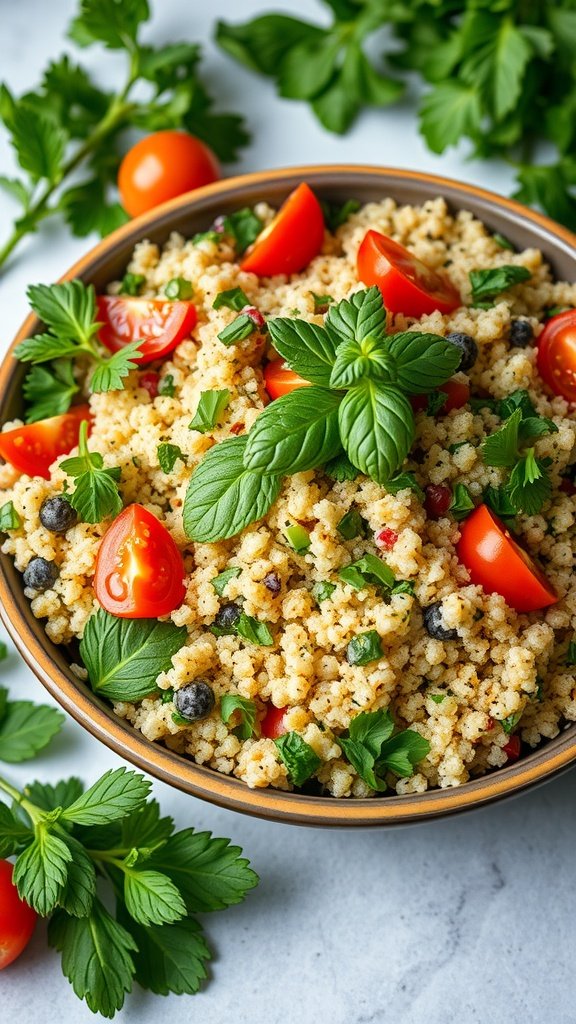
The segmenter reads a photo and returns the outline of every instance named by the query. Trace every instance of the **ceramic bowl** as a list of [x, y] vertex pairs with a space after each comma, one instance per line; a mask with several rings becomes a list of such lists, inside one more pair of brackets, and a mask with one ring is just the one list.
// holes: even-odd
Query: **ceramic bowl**
[[[378, 827], [421, 822], [479, 807], [520, 792], [561, 772], [576, 760], [576, 726], [571, 726], [518, 762], [451, 790], [433, 790], [420, 795], [386, 796], [369, 799], [338, 799], [263, 789], [249, 789], [243, 782], [203, 767], [147, 739], [113, 714], [111, 708], [73, 675], [65, 648], [53, 645], [44, 632], [43, 622], [34, 618], [23, 592], [22, 577], [8, 556], [0, 556], [0, 615], [20, 652], [46, 688], [70, 715], [102, 742], [135, 766], [190, 794], [236, 811], [283, 822], [328, 827]], [[112, 280], [121, 277], [135, 243], [144, 237], [161, 244], [176, 230], [187, 236], [207, 229], [216, 216], [264, 200], [276, 208], [299, 182], [307, 180], [321, 199], [340, 202], [353, 197], [364, 203], [390, 196], [400, 203], [415, 204], [443, 195], [453, 210], [464, 208], [473, 212], [493, 231], [505, 235], [517, 248], [539, 247], [559, 279], [576, 279], [576, 236], [545, 217], [513, 201], [473, 186], [422, 173], [386, 168], [338, 165], [289, 168], [231, 178], [175, 199], [133, 221], [106, 238], [70, 269], [65, 279], [78, 277], [102, 290]], [[0, 423], [20, 415], [22, 410], [22, 381], [27, 369], [8, 353], [0, 368]], [[25, 320], [13, 345], [39, 330], [34, 315]]]

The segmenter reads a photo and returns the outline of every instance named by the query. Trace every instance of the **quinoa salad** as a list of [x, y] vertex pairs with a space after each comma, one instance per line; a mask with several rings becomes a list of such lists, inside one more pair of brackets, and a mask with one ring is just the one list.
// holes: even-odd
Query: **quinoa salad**
[[68, 645], [74, 672], [146, 738], [246, 784], [345, 797], [416, 793], [460, 784], [518, 759], [576, 719], [576, 585], [573, 572], [575, 531], [576, 383], [568, 358], [576, 336], [576, 284], [558, 282], [538, 250], [519, 251], [465, 210], [453, 213], [441, 196], [420, 206], [398, 206], [393, 200], [328, 207], [303, 183], [278, 212], [261, 203], [222, 218], [190, 240], [173, 233], [163, 248], [144, 239], [136, 246], [124, 278], [99, 296], [80, 282], [30, 288], [30, 302], [45, 327], [15, 351], [29, 367], [24, 389], [26, 420], [4, 423], [0, 437], [0, 524], [3, 552], [13, 557], [35, 614], [55, 644]]

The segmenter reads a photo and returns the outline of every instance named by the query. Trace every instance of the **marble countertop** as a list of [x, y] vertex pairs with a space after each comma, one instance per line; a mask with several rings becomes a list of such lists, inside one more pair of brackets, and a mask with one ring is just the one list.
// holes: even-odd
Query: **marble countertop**
[[[197, 997], [169, 997], [168, 1002], [136, 989], [117, 1018], [129, 1024], [151, 1024], [161, 1017], [177, 1024], [195, 1019], [211, 1024], [232, 1020], [254, 1024], [389, 1024], [473, 1024], [477, 1022], [574, 1024], [574, 968], [570, 961], [576, 831], [572, 772], [514, 801], [446, 821], [397, 831], [343, 833], [297, 828], [250, 819], [208, 805], [155, 782], [155, 794], [180, 827], [191, 825], [230, 837], [242, 847], [261, 877], [261, 884], [244, 904], [223, 914], [208, 916], [205, 923], [214, 954], [210, 982]], [[154, 42], [192, 38], [205, 42], [206, 73], [225, 108], [246, 111], [254, 137], [235, 170], [241, 171], [314, 162], [365, 162], [427, 170], [466, 180], [506, 193], [510, 187], [509, 171], [501, 165], [466, 162], [464, 150], [439, 158], [426, 152], [409, 109], [365, 113], [345, 139], [324, 133], [305, 105], [278, 100], [271, 85], [223, 58], [209, 38], [216, 16], [239, 21], [271, 7], [322, 19], [326, 12], [313, 0], [219, 0], [211, 4], [173, 0], [155, 0]], [[59, 958], [46, 947], [44, 927], [39, 927], [27, 952], [0, 976], [0, 1020], [34, 1024], [39, 1020], [84, 1024], [95, 1019], [61, 975]], [[76, 6], [73, 0], [23, 0], [19, 3], [2, 0], [0, 7], [0, 74], [18, 94], [34, 83], [47, 61], [62, 52], [63, 31]], [[53, 222], [24, 244], [9, 272], [0, 279], [1, 352], [26, 314], [25, 288], [29, 282], [54, 281], [93, 242], [74, 239]], [[11, 767], [7, 774], [19, 785], [36, 776], [51, 782], [74, 772], [90, 780], [121, 761], [71, 720], [47, 753], [28, 767]], [[14, 695], [50, 702], [39, 683], [11, 648], [9, 660], [0, 666], [0, 677]], [[83, 55], [105, 85], [113, 87], [120, 58], [96, 49]], [[0, 131], [0, 174], [15, 171], [11, 149]], [[7, 199], [0, 197], [0, 235], [5, 236], [14, 212]]]

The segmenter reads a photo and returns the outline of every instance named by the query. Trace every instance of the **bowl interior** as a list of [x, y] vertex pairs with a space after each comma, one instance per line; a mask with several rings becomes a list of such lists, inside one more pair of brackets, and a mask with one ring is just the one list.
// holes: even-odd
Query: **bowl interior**
[[[364, 827], [407, 824], [469, 809], [520, 791], [565, 769], [576, 757], [576, 736], [572, 726], [518, 763], [451, 790], [435, 790], [416, 796], [393, 796], [359, 800], [343, 800], [266, 790], [249, 790], [244, 783], [196, 764], [150, 741], [114, 715], [110, 708], [72, 673], [67, 650], [50, 643], [41, 621], [35, 619], [23, 594], [22, 578], [9, 556], [0, 555], [0, 615], [28, 664], [63, 707], [95, 736], [138, 767], [187, 792], [235, 810], [276, 820], [311, 825]], [[442, 194], [453, 210], [470, 209], [493, 231], [503, 234], [518, 248], [539, 247], [559, 279], [573, 280], [576, 275], [576, 237], [561, 227], [514, 202], [456, 182], [414, 172], [364, 167], [295, 168], [229, 179], [173, 201], [132, 222], [102, 242], [67, 273], [66, 278], [79, 277], [102, 290], [112, 280], [122, 277], [135, 243], [143, 237], [162, 245], [174, 230], [187, 237], [208, 229], [215, 217], [264, 200], [276, 208], [297, 184], [305, 179], [322, 199], [339, 204], [353, 197], [363, 203], [390, 196], [401, 204], [419, 204]], [[9, 354], [0, 368], [0, 423], [18, 417], [22, 411], [22, 381], [27, 369]], [[38, 330], [34, 316], [27, 319], [13, 344]]]

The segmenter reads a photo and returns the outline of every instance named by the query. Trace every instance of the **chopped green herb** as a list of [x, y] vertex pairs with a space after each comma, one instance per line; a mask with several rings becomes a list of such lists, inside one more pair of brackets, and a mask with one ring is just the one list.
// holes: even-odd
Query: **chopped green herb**
[[230, 393], [228, 389], [206, 391], [201, 393], [198, 405], [194, 416], [189, 425], [189, 429], [193, 429], [203, 433], [217, 426], [230, 401]]
[[227, 347], [234, 345], [250, 336], [255, 331], [256, 327], [253, 319], [247, 314], [241, 314], [217, 334], [218, 339]]
[[17, 529], [21, 526], [21, 518], [15, 509], [12, 501], [9, 501], [0, 507], [0, 531], [5, 532]]
[[172, 702], [174, 698], [174, 688], [169, 688], [162, 691], [161, 694], [161, 704], [167, 704]]
[[509, 412], [509, 406], [503, 410], [508, 416], [501, 428], [484, 439], [481, 446], [484, 460], [487, 465], [511, 468], [511, 472], [506, 488], [507, 501], [515, 512], [523, 512], [529, 515], [537, 514], [551, 495], [552, 485], [547, 471], [550, 461], [543, 459], [537, 459], [533, 448], [528, 448], [523, 454], [519, 448], [530, 439], [558, 430], [554, 422], [546, 418], [533, 415], [533, 407], [525, 392], [516, 392], [517, 400], [516, 407], [513, 412]]
[[121, 283], [120, 294], [126, 294], [130, 296], [139, 296], [141, 292], [142, 288], [146, 281], [145, 275], [140, 274], [136, 274], [128, 272], [124, 276]]
[[225, 233], [231, 236], [235, 241], [237, 253], [242, 255], [248, 247], [254, 242], [260, 233], [263, 227], [263, 223], [251, 208], [244, 208], [224, 218], [223, 225]]
[[310, 294], [312, 296], [314, 304], [314, 314], [322, 314], [326, 313], [330, 305], [334, 300], [332, 296], [328, 294], [319, 295], [311, 291]]
[[499, 233], [495, 233], [492, 237], [493, 239], [500, 248], [515, 252], [515, 247], [506, 237]]
[[223, 597], [225, 589], [230, 581], [238, 577], [242, 571], [240, 567], [230, 567], [220, 573], [210, 581], [213, 587], [219, 597]]
[[400, 490], [409, 489], [414, 491], [420, 501], [424, 501], [425, 496], [423, 490], [418, 483], [413, 472], [403, 472], [396, 475], [386, 482], [385, 487], [389, 494], [396, 495]]
[[413, 774], [415, 765], [430, 752], [430, 744], [416, 731], [408, 729], [400, 731], [394, 735], [394, 722], [388, 710], [381, 709], [374, 712], [363, 712], [352, 719], [347, 735], [338, 738], [338, 742], [349, 761], [367, 785], [378, 792], [384, 792], [387, 787], [384, 775], [387, 770], [401, 777], [408, 777]]
[[439, 704], [443, 702], [446, 696], [446, 694], [433, 693], [435, 694], [427, 694], [434, 703]]
[[162, 377], [161, 377], [158, 383], [158, 394], [167, 397], [174, 397], [175, 393], [174, 379], [173, 375], [168, 374]]
[[300, 786], [317, 771], [321, 764], [321, 760], [309, 744], [305, 742], [297, 732], [288, 732], [274, 740], [280, 757], [286, 768], [290, 779], [295, 786]]
[[518, 724], [523, 714], [523, 710], [520, 710], [499, 721], [506, 734], [511, 734]]
[[450, 445], [448, 448], [448, 452], [451, 454], [454, 454], [464, 446], [471, 444], [473, 442], [467, 441], [469, 440], [464, 440]]
[[354, 199], [350, 199], [341, 204], [331, 203], [325, 200], [321, 204], [327, 228], [333, 233], [342, 225], [346, 222], [351, 215], [359, 210], [361, 205], [359, 201]]
[[164, 293], [167, 298], [173, 300], [187, 300], [191, 299], [194, 293], [194, 289], [192, 283], [188, 280], [181, 277], [175, 277], [168, 282], [164, 288]]
[[576, 665], [576, 640], [571, 640], [568, 645], [565, 660], [565, 664], [572, 666]]
[[312, 593], [319, 606], [324, 600], [330, 600], [333, 594], [336, 589], [336, 585], [331, 583], [328, 581], [318, 581], [313, 586]]
[[366, 522], [356, 509], [352, 509], [343, 516], [337, 525], [337, 530], [344, 539], [351, 540], [359, 536], [364, 536], [366, 532]]
[[181, 726], [190, 726], [191, 722], [177, 711], [171, 713], [171, 718], [174, 723]]
[[511, 504], [509, 493], [507, 488], [503, 486], [496, 487], [488, 486], [483, 490], [483, 499], [490, 509], [496, 513], [501, 519], [513, 519], [516, 515], [516, 508]]
[[455, 485], [452, 501], [449, 507], [449, 511], [458, 522], [464, 519], [475, 509], [474, 502], [467, 487], [460, 483]]
[[383, 654], [380, 635], [374, 630], [370, 630], [359, 634], [352, 638], [347, 647], [346, 655], [349, 665], [366, 665], [381, 658]]
[[228, 725], [233, 715], [238, 714], [240, 718], [240, 722], [232, 731], [239, 739], [244, 740], [250, 739], [257, 731], [257, 711], [255, 702], [248, 698], [243, 697], [237, 694], [226, 694], [222, 696], [220, 703], [220, 712], [222, 721]]
[[211, 308], [218, 309], [224, 307], [234, 311], [239, 312], [245, 307], [250, 305], [250, 300], [243, 290], [239, 286], [231, 289], [219, 292], [215, 298]]
[[157, 455], [161, 469], [167, 474], [173, 471], [176, 462], [179, 458], [185, 464], [187, 460], [186, 455], [182, 452], [179, 446], [167, 442], [163, 442], [157, 446]]
[[290, 545], [296, 553], [301, 554], [305, 553], [310, 546], [311, 542], [310, 534], [305, 528], [300, 525], [293, 525], [288, 527], [283, 531], [285, 537]]
[[60, 469], [75, 479], [75, 490], [66, 494], [66, 498], [76, 510], [81, 520], [88, 523], [99, 523], [104, 519], [116, 516], [122, 510], [122, 501], [118, 488], [121, 471], [118, 467], [104, 469], [104, 460], [100, 453], [89, 451], [87, 442], [88, 430], [87, 422], [83, 421], [80, 427], [78, 456], [66, 459], [60, 462]]
[[522, 412], [523, 418], [532, 418], [537, 416], [536, 410], [528, 393], [525, 389], [518, 389], [507, 396], [503, 399], [497, 400], [495, 404], [495, 410], [502, 420], [506, 420], [519, 408]]
[[556, 316], [574, 307], [562, 306], [554, 306], [552, 307], [548, 307], [544, 312], [544, 319], [546, 320]]
[[471, 286], [473, 302], [477, 303], [492, 300], [502, 293], [518, 283], [529, 280], [532, 276], [532, 272], [525, 267], [518, 265], [506, 265], [495, 268], [482, 270], [473, 270], [469, 272], [469, 277]]
[[31, 423], [67, 412], [75, 395], [79, 393], [80, 387], [74, 375], [74, 365], [69, 359], [55, 359], [49, 364], [33, 366], [26, 376], [23, 386], [23, 392], [27, 405], [25, 417], [27, 423]]
[[236, 625], [236, 633], [244, 639], [251, 643], [261, 646], [270, 646], [274, 644], [274, 639], [267, 623], [248, 615], [242, 612]]
[[222, 240], [222, 234], [214, 230], [208, 230], [208, 231], [195, 234], [192, 239], [192, 243], [196, 246], [204, 242], [209, 242], [219, 244]]
[[447, 401], [448, 397], [447, 393], [439, 390], [428, 395], [426, 410], [426, 415], [432, 417], [436, 416], [444, 407]]
[[326, 463], [323, 469], [324, 473], [331, 478], [339, 482], [343, 482], [346, 480], [355, 480], [359, 475], [359, 471], [350, 461], [347, 455], [343, 453]]
[[375, 585], [389, 590], [395, 585], [395, 579], [391, 570], [381, 558], [370, 553], [367, 553], [358, 560], [339, 570], [338, 575], [347, 583], [357, 589], [362, 589], [369, 585]]
[[405, 580], [401, 580], [395, 582], [391, 589], [391, 594], [393, 595], [405, 593], [411, 596], [414, 596], [415, 590], [413, 581]]

